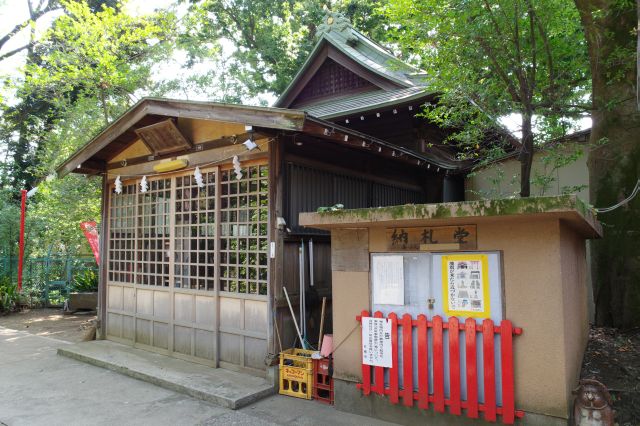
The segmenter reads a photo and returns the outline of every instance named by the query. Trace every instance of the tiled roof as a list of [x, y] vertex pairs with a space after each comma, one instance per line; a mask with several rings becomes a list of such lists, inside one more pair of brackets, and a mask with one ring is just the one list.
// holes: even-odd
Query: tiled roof
[[[407, 87], [411, 87], [417, 85], [424, 85], [424, 81], [419, 81], [425, 77], [422, 71], [398, 59], [385, 49], [355, 29], [350, 28], [350, 32], [331, 31], [323, 34], [322, 37], [332, 42], [331, 44], [356, 61], [372, 71], [383, 76], [400, 85]], [[353, 38], [356, 42], [350, 43], [348, 38]]]
[[365, 68], [402, 88], [411, 88], [420, 87], [424, 89], [427, 85], [427, 76], [423, 71], [398, 59], [386, 49], [355, 29], [349, 24], [335, 25], [326, 25], [324, 30], [320, 31], [319, 40], [305, 62], [294, 77], [289, 85], [275, 103], [275, 106], [285, 107], [281, 103], [295, 84], [307, 71], [313, 60], [327, 43]]
[[308, 113], [313, 116], [325, 119], [330, 119], [347, 115], [358, 113], [376, 108], [380, 108], [425, 97], [429, 93], [425, 92], [425, 87], [410, 87], [391, 91], [377, 90], [355, 95], [351, 95], [329, 100], [316, 104], [300, 107]]

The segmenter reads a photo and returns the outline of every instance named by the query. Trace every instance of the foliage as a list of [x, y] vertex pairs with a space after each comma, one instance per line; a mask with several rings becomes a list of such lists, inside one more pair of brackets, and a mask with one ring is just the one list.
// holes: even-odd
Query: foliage
[[19, 300], [19, 295], [16, 284], [11, 281], [10, 277], [6, 276], [0, 276], [0, 313], [4, 313], [13, 311], [18, 308]]
[[497, 118], [517, 112], [521, 118], [522, 146], [519, 159], [522, 163], [521, 179], [521, 196], [529, 196], [529, 178], [534, 144], [565, 134], [572, 125], [572, 120], [584, 116], [588, 108], [584, 101], [588, 98], [589, 72], [584, 38], [576, 9], [572, 4], [562, 0], [504, 0], [482, 1], [442, 0], [391, 0], [385, 11], [390, 20], [399, 24], [390, 30], [404, 55], [426, 71], [431, 90], [441, 94], [437, 105], [429, 105], [424, 114], [438, 125], [458, 130], [449, 142], [459, 144], [468, 157], [491, 157], [480, 143], [495, 125]]
[[17, 252], [16, 245], [18, 235], [20, 215], [20, 209], [10, 197], [10, 192], [0, 190], [0, 255], [5, 256], [11, 255]]
[[170, 42], [174, 26], [174, 15], [167, 13], [159, 13], [146, 17], [134, 17], [105, 6], [94, 14], [86, 3], [69, 0], [61, 0], [67, 13], [56, 20], [41, 42], [36, 52], [40, 60], [27, 66], [24, 89], [63, 107], [77, 98], [93, 98], [97, 100], [102, 110], [105, 125], [113, 118], [112, 104], [123, 98], [135, 97], [135, 91], [147, 85], [150, 75], [150, 65], [166, 55], [165, 43]]
[[98, 290], [98, 277], [95, 271], [91, 269], [86, 269], [75, 277], [72, 287], [72, 292], [94, 292]]
[[71, 175], [62, 180], [43, 181], [62, 161], [101, 130], [109, 121], [132, 105], [141, 93], [156, 91], [158, 84], [151, 79], [153, 66], [168, 56], [174, 43], [175, 16], [170, 12], [161, 12], [141, 17], [127, 15], [114, 0], [62, 0], [58, 3], [64, 13], [53, 21], [51, 28], [31, 44], [23, 77], [13, 79], [10, 85], [14, 90], [15, 101], [10, 105], [0, 105], [0, 138], [5, 144], [4, 153], [7, 157], [0, 172], [0, 187], [6, 188], [7, 198], [0, 192], [0, 212], [9, 209], [0, 220], [0, 233], [11, 233], [6, 240], [14, 247], [18, 238], [15, 223], [20, 214], [15, 211], [20, 189], [38, 185], [38, 194], [28, 201], [27, 245], [37, 254], [43, 254], [53, 246], [56, 252], [73, 253], [86, 249], [86, 242], [79, 228], [80, 221], [99, 219], [100, 180]]
[[[327, 8], [344, 13], [360, 30], [381, 40], [384, 35], [384, 17], [376, 11], [386, 0], [340, 0], [336, 1], [292, 0], [283, 1], [271, 0], [191, 0], [188, 24], [182, 40], [182, 46], [199, 46], [206, 43], [213, 45], [224, 42], [233, 46], [228, 58], [223, 59], [225, 79], [248, 96], [270, 93], [277, 94], [282, 93], [312, 49], [316, 41], [316, 26], [322, 19]], [[199, 52], [190, 49], [191, 59], [198, 58]]]

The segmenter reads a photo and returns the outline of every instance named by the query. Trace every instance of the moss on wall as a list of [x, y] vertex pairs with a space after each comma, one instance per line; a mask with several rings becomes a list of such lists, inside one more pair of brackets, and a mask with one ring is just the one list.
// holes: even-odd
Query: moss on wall
[[563, 196], [521, 198], [507, 199], [484, 200], [469, 202], [461, 202], [417, 205], [411, 204], [396, 206], [349, 210], [342, 210], [328, 211], [317, 213], [320, 218], [327, 219], [333, 222], [342, 222], [355, 221], [362, 222], [379, 220], [383, 216], [387, 219], [396, 220], [410, 218], [433, 219], [443, 219], [455, 217], [498, 216], [524, 214], [531, 214], [574, 209], [587, 219], [593, 219], [593, 212], [583, 201], [572, 195]]

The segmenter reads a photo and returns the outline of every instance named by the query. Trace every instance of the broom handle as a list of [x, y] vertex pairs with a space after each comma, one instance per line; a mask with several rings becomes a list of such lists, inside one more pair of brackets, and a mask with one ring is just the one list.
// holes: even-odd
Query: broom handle
[[306, 349], [306, 345], [303, 339], [295, 317], [294, 313], [288, 294], [286, 287], [283, 286], [283, 288], [288, 304], [292, 317], [296, 330], [302, 346], [302, 349]]
[[321, 346], [323, 334], [323, 329], [325, 312], [326, 298], [327, 297], [323, 297], [322, 304], [321, 315], [320, 330], [319, 335], [318, 345], [317, 347], [319, 352], [321, 350]]

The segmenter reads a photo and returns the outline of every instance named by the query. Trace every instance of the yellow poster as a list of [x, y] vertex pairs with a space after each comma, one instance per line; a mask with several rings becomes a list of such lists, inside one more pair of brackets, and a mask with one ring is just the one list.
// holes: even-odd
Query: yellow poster
[[445, 313], [449, 316], [484, 318], [489, 318], [491, 314], [490, 305], [490, 292], [488, 262], [488, 256], [484, 254], [457, 254], [442, 256], [443, 305]]

